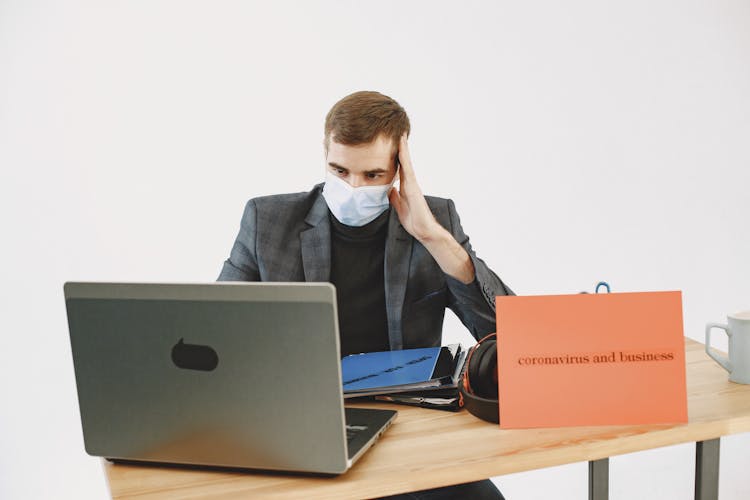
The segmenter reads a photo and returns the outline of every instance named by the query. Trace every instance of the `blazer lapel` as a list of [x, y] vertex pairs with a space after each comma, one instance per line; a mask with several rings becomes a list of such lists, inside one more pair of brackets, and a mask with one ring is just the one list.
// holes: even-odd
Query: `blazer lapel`
[[331, 238], [330, 221], [328, 217], [328, 208], [324, 198], [320, 193], [304, 221], [312, 227], [300, 233], [301, 252], [305, 278], [306, 282], [326, 282], [330, 280]]
[[413, 237], [404, 229], [399, 220], [395, 209], [391, 208], [385, 252], [384, 273], [386, 305], [389, 331], [390, 350], [398, 350], [403, 349], [403, 336], [401, 328], [401, 320], [408, 278], [409, 268], [413, 242]]

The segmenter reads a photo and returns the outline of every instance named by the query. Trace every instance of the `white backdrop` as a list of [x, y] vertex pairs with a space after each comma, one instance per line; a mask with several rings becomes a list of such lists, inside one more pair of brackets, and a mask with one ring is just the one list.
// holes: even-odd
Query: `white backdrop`
[[[84, 455], [62, 291], [65, 280], [213, 281], [234, 240], [245, 200], [261, 194], [307, 190], [323, 178], [322, 127], [325, 114], [335, 101], [354, 90], [374, 89], [392, 96], [404, 106], [412, 119], [411, 151], [424, 192], [453, 198], [479, 255], [519, 294], [563, 293], [590, 290], [599, 279], [610, 281], [615, 291], [683, 290], [685, 335], [701, 340], [704, 323], [750, 307], [750, 4], [745, 0], [686, 2], [682, 0], [487, 2], [260, 2], [0, 0], [0, 187], [3, 347], [0, 351], [0, 498], [101, 498], [108, 491], [98, 460]], [[693, 451], [689, 444], [611, 459], [611, 498], [682, 499], [692, 495]], [[587, 468], [583, 463], [497, 478], [507, 499], [584, 498]], [[745, 471], [750, 455], [749, 435], [722, 439], [721, 499], [750, 498], [750, 482]], [[448, 319], [449, 338], [459, 337], [456, 320]]]

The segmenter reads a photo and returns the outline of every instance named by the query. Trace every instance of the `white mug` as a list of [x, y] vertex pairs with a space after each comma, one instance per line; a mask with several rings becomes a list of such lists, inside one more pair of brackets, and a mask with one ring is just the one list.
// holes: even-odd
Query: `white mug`
[[[737, 383], [750, 384], [750, 310], [732, 314], [728, 316], [728, 324], [710, 323], [706, 325], [705, 342], [705, 349], [708, 355], [720, 364], [730, 375], [729, 380]], [[728, 358], [718, 354], [711, 349], [710, 336], [712, 328], [724, 329], [728, 337]]]

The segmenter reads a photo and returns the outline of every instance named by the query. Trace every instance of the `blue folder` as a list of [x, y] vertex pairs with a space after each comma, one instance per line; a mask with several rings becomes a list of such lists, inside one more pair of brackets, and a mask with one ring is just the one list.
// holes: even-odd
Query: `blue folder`
[[343, 387], [345, 391], [353, 391], [381, 387], [396, 386], [428, 381], [431, 379], [441, 347], [426, 348], [368, 353], [347, 356], [342, 361], [342, 373]]

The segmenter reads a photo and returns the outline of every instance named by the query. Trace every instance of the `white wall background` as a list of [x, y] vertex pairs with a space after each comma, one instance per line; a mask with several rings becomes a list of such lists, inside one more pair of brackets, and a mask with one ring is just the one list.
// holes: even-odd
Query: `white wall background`
[[[84, 455], [62, 292], [65, 280], [206, 281], [215, 279], [235, 236], [245, 200], [255, 195], [306, 190], [322, 179], [322, 123], [327, 110], [339, 98], [355, 90], [376, 89], [396, 98], [409, 111], [413, 126], [411, 149], [423, 191], [454, 198], [477, 251], [518, 294], [578, 292], [606, 278], [617, 291], [682, 289], [686, 335], [701, 340], [704, 323], [750, 307], [750, 8], [746, 0], [699, 2], [680, 0], [485, 2], [336, 2], [55, 1], [0, 0], [0, 178], [2, 347], [0, 351], [0, 498], [100, 498], [108, 492], [98, 460]], [[611, 498], [683, 499], [692, 495], [693, 450], [689, 444], [611, 459]], [[585, 497], [585, 463], [498, 478], [508, 500]], [[721, 499], [749, 499], [750, 437], [746, 434], [722, 439]], [[447, 324], [455, 337], [456, 321]]]

